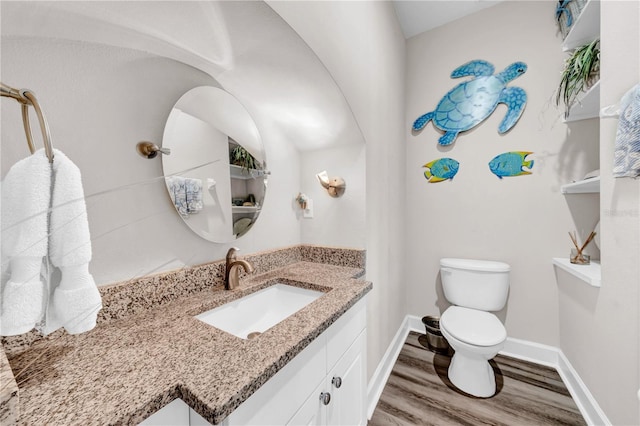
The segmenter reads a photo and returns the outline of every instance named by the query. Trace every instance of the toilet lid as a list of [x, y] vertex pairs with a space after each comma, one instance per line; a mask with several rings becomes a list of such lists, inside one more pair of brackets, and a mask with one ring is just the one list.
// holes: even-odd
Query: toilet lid
[[466, 343], [477, 346], [492, 346], [502, 342], [507, 338], [506, 330], [498, 318], [494, 315], [488, 312], [456, 306], [450, 306], [442, 315], [440, 322], [440, 326], [457, 339]]

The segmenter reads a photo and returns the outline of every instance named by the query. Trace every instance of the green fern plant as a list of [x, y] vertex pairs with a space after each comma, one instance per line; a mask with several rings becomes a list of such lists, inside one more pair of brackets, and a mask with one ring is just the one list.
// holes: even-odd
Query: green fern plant
[[241, 166], [243, 170], [259, 169], [259, 164], [251, 154], [245, 149], [241, 146], [237, 144], [232, 150], [230, 154], [230, 163], [236, 165]]
[[597, 39], [592, 42], [576, 49], [566, 61], [557, 92], [556, 99], [556, 103], [559, 107], [561, 99], [565, 105], [565, 119], [569, 115], [571, 107], [576, 101], [577, 97], [580, 93], [589, 89], [597, 80], [599, 76], [600, 60], [600, 40]]

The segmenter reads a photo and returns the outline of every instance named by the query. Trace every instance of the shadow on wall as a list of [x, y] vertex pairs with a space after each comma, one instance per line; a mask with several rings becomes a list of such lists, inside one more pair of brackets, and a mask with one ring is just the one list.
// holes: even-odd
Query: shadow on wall
[[444, 292], [442, 285], [441, 273], [439, 271], [436, 277], [435, 287], [436, 293], [437, 298], [435, 303], [438, 309], [440, 316], [451, 305], [445, 297]]
[[[567, 130], [566, 135], [560, 150], [557, 155], [556, 172], [560, 182], [564, 184], [572, 181], [582, 179], [586, 173], [599, 168], [599, 151], [598, 138], [593, 136], [599, 134], [599, 121], [597, 119], [566, 123]], [[581, 167], [587, 167], [583, 170]]]
[[[577, 238], [580, 243], [584, 242], [588, 237], [591, 231], [593, 231], [599, 221], [600, 213], [599, 205], [600, 201], [600, 194], [565, 194], [565, 199], [573, 221], [577, 234]], [[585, 253], [590, 255], [592, 259], [600, 259], [600, 251], [594, 240], [585, 248]], [[567, 256], [569, 249], [567, 247]], [[567, 234], [567, 239], [570, 237]]]

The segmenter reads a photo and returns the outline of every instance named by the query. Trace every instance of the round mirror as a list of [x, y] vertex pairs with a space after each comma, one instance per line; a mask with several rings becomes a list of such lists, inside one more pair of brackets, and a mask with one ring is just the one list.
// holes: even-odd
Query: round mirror
[[257, 220], [265, 196], [268, 172], [266, 167], [264, 148], [255, 123], [243, 105], [233, 96], [220, 88], [203, 86], [194, 88], [183, 95], [174, 106], [165, 125], [162, 147], [170, 149], [170, 154], [162, 156], [163, 172], [171, 201], [184, 221], [196, 234], [209, 241], [223, 243], [233, 241], [246, 233]]

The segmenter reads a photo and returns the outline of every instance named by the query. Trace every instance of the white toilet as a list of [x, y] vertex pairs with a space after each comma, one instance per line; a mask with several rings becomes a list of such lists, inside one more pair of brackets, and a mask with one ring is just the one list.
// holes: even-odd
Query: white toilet
[[448, 377], [455, 386], [466, 393], [479, 397], [489, 397], [495, 395], [496, 385], [493, 369], [488, 362], [503, 348], [507, 336], [505, 327], [495, 315], [488, 311], [500, 311], [506, 303], [509, 287], [509, 265], [501, 262], [464, 259], [445, 258], [440, 261], [441, 278], [445, 297], [452, 305], [442, 315], [440, 321], [441, 332], [455, 352], [448, 370]]

